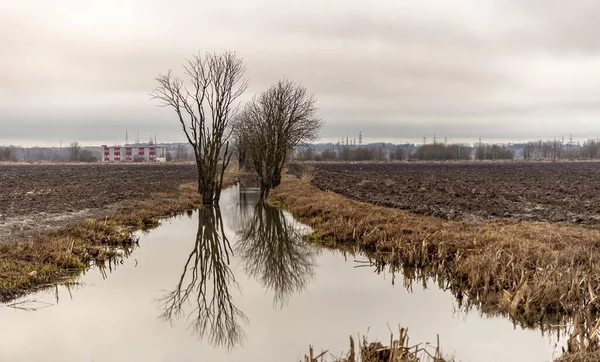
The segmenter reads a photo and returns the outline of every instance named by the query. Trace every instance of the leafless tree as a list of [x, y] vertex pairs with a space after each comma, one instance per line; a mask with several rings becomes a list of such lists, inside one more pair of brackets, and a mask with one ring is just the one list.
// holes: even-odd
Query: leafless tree
[[279, 185], [281, 178], [281, 172], [296, 146], [315, 140], [322, 125], [322, 121], [316, 117], [315, 97], [309, 94], [304, 86], [288, 80], [278, 82], [262, 93], [254, 97], [244, 108], [235, 121], [234, 131], [236, 139], [242, 139], [246, 149], [246, 156], [260, 178], [262, 196], [267, 197], [270, 189]]
[[76, 141], [72, 142], [71, 141], [69, 148], [69, 160], [73, 162], [77, 161], [79, 160], [79, 156], [81, 149], [81, 148], [78, 142]]
[[224, 172], [231, 158], [231, 152], [228, 141], [230, 134], [230, 121], [237, 111], [237, 100], [247, 88], [247, 83], [243, 78], [245, 67], [242, 60], [233, 52], [226, 51], [222, 53], [208, 53], [203, 56], [199, 54], [187, 60], [184, 65], [184, 69], [188, 84], [182, 79], [173, 75], [171, 70], [165, 74], [161, 74], [156, 78], [158, 85], [151, 93], [152, 98], [158, 100], [162, 106], [172, 108], [175, 112], [185, 135], [193, 150], [198, 170], [198, 192], [202, 194], [204, 203], [218, 203], [222, 186]]
[[188, 152], [184, 146], [183, 144], [180, 144], [176, 146], [176, 154], [175, 159], [178, 160], [187, 160], [188, 158]]

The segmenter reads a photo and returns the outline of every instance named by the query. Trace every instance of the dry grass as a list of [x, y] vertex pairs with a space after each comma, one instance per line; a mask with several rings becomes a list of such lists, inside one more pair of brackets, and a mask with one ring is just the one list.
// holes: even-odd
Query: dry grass
[[[4, 302], [60, 281], [76, 276], [93, 262], [101, 264], [112, 261], [116, 256], [130, 253], [137, 243], [132, 233], [138, 230], [144, 230], [158, 226], [161, 218], [172, 216], [199, 207], [202, 203], [201, 195], [197, 191], [196, 182], [180, 185], [178, 194], [166, 198], [161, 193], [148, 200], [132, 200], [122, 203], [115, 213], [102, 219], [89, 219], [76, 222], [61, 230], [41, 233], [27, 239], [12, 240], [0, 245], [0, 302]], [[230, 186], [237, 180], [236, 172], [227, 170], [224, 182], [225, 187]]]
[[[392, 333], [390, 336], [389, 346], [385, 346], [379, 342], [368, 342], [367, 338], [363, 337], [356, 352], [354, 338], [350, 335], [350, 348], [344, 357], [332, 357], [333, 362], [437, 362], [449, 362], [452, 360], [443, 358], [439, 345], [439, 336], [435, 347], [428, 343], [420, 343], [412, 345], [409, 343], [408, 328], [399, 327], [399, 336], [397, 340]], [[304, 362], [323, 362], [327, 356], [328, 350], [315, 355], [313, 347], [309, 345], [309, 354], [304, 356]]]
[[487, 311], [507, 314], [527, 326], [539, 326], [549, 319], [562, 322], [569, 318], [575, 322], [573, 333], [568, 343], [570, 352], [593, 351], [598, 347], [597, 313], [600, 309], [600, 262], [600, 231], [574, 225], [533, 222], [505, 222], [473, 223], [450, 221], [412, 214], [406, 211], [381, 207], [348, 199], [335, 193], [322, 191], [307, 183], [286, 174], [280, 187], [273, 190], [270, 197], [290, 210], [297, 218], [313, 227], [312, 240], [329, 245], [353, 245], [368, 251], [386, 255], [387, 260], [397, 268], [419, 271], [422, 277], [435, 277], [442, 286], [450, 289], [459, 300]]

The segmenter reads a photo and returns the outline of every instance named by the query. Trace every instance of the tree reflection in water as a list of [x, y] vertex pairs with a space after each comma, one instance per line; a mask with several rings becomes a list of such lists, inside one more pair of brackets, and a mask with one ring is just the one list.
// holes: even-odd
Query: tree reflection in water
[[306, 227], [295, 221], [285, 217], [284, 213], [279, 209], [267, 205], [261, 202], [255, 205], [253, 216], [245, 226], [240, 233], [240, 240], [236, 245], [235, 250], [241, 259], [246, 273], [259, 280], [264, 287], [274, 292], [274, 303], [282, 307], [287, 304], [289, 298], [292, 294], [301, 292], [312, 279], [314, 275], [315, 251], [302, 240]]
[[[229, 287], [239, 288], [230, 267], [230, 259], [233, 253], [223, 227], [221, 212], [218, 207], [206, 206], [198, 210], [199, 220], [198, 231], [194, 247], [186, 261], [182, 274], [174, 290], [161, 298], [163, 313], [161, 317], [171, 322], [175, 319], [185, 316], [191, 321], [190, 327], [201, 338], [207, 337], [214, 346], [231, 348], [242, 343], [244, 338], [243, 325], [247, 323], [247, 316], [234, 305]], [[191, 311], [184, 311], [185, 304], [191, 305]]]
[[[239, 288], [230, 266], [234, 252], [224, 230], [223, 219], [220, 208], [206, 206], [198, 210], [199, 219], [197, 236], [194, 245], [184, 265], [182, 274], [173, 290], [161, 298], [162, 319], [171, 322], [183, 317], [190, 321], [190, 328], [201, 338], [207, 338], [215, 347], [225, 347], [230, 349], [242, 343], [245, 337], [243, 328], [248, 322], [246, 315], [234, 305], [230, 288]], [[232, 229], [238, 234], [239, 240], [234, 249], [246, 273], [257, 279], [264, 287], [274, 292], [274, 305], [284, 306], [292, 294], [303, 290], [314, 275], [315, 253], [302, 239], [306, 227], [285, 216], [282, 211], [262, 203], [255, 204], [256, 199], [241, 189], [233, 209], [224, 209], [229, 223], [233, 221]]]

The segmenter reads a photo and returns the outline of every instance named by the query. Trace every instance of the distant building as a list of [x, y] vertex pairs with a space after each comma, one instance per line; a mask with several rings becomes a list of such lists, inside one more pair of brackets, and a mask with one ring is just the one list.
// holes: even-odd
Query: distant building
[[102, 162], [162, 162], [166, 161], [166, 152], [164, 147], [152, 145], [118, 146], [110, 146], [102, 145], [103, 153]]

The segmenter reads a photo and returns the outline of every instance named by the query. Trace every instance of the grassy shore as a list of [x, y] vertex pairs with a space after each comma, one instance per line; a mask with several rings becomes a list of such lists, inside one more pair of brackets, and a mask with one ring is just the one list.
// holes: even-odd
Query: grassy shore
[[[87, 219], [75, 222], [62, 229], [46, 232], [39, 232], [31, 237], [12, 240], [0, 244], [0, 302], [6, 302], [23, 295], [78, 275], [93, 263], [102, 264], [124, 254], [130, 253], [136, 245], [135, 231], [148, 229], [158, 226], [161, 218], [172, 216], [200, 207], [202, 203], [201, 195], [197, 191], [197, 184], [193, 183], [181, 184], [176, 193], [154, 193], [148, 200], [130, 200], [120, 204], [116, 212], [112, 212], [101, 219]], [[238, 172], [228, 171], [224, 183], [225, 187], [233, 185], [239, 176]]]
[[507, 314], [525, 326], [547, 326], [549, 322], [563, 324], [570, 320], [575, 324], [567, 344], [571, 356], [582, 355], [598, 350], [598, 324], [597, 313], [600, 307], [600, 262], [600, 231], [575, 225], [534, 222], [490, 222], [472, 223], [442, 220], [438, 218], [416, 215], [400, 210], [376, 206], [372, 204], [351, 200], [335, 193], [322, 191], [310, 184], [309, 180], [286, 175], [281, 185], [270, 193], [271, 201], [288, 209], [300, 220], [310, 225], [314, 230], [310, 237], [312, 241], [330, 246], [350, 245], [378, 255], [396, 268], [419, 273], [422, 278], [435, 277], [441, 285], [448, 287], [459, 300], [488, 312]]

